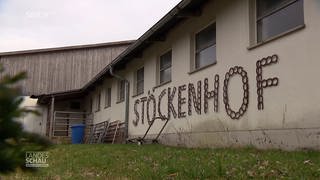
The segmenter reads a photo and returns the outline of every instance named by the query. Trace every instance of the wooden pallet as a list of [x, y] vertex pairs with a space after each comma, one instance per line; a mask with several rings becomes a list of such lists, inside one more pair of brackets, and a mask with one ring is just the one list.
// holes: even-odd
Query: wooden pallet
[[104, 142], [107, 143], [113, 143], [111, 144], [118, 143], [122, 143], [124, 140], [124, 123], [123, 123], [118, 120], [116, 121], [110, 122], [104, 138]]
[[112, 144], [116, 143], [120, 143], [124, 142], [124, 123], [120, 122], [122, 121], [117, 120], [117, 121], [110, 122], [106, 121], [93, 125], [92, 124], [90, 128], [88, 128], [90, 132], [88, 133], [89, 135], [86, 142], [90, 144], [101, 143], [112, 143]]
[[94, 126], [93, 124], [88, 124], [90, 125], [86, 125], [85, 130], [85, 137], [83, 138], [85, 138], [84, 142], [87, 144], [91, 143], [90, 142], [90, 140], [93, 134]]
[[89, 144], [102, 143], [103, 140], [109, 125], [109, 122], [107, 121], [106, 121], [93, 125], [89, 136], [89, 142], [88, 142]]

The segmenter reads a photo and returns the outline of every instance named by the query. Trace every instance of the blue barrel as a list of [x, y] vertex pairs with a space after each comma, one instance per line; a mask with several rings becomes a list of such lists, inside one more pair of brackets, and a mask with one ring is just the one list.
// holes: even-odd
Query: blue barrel
[[83, 124], [76, 124], [71, 126], [72, 134], [72, 144], [81, 144], [83, 141], [84, 133], [85, 125]]

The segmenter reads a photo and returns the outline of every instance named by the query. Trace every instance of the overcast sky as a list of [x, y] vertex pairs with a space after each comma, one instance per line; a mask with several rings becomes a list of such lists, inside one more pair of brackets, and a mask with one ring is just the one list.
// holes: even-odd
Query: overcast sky
[[179, 2], [181, 0], [0, 0], [0, 52], [43, 48], [65, 46], [86, 44], [99, 43], [114, 41], [137, 39]]

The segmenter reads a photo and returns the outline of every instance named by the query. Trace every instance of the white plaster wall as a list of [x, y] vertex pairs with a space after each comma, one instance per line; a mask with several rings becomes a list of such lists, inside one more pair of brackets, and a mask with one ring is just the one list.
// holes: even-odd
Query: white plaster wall
[[[213, 111], [213, 100], [209, 100], [209, 113], [205, 114], [202, 107], [202, 114], [198, 116], [193, 109], [193, 115], [178, 119], [171, 118], [162, 138], [162, 142], [174, 145], [201, 146], [208, 146], [213, 147], [236, 145], [253, 145], [264, 148], [277, 147], [290, 149], [302, 147], [313, 148], [320, 148], [319, 138], [320, 134], [320, 103], [320, 87], [318, 81], [320, 49], [319, 43], [320, 39], [320, 2], [316, 0], [304, 0], [305, 26], [307, 27], [256, 48], [249, 50], [249, 1], [245, 0], [229, 1], [218, 0], [209, 2], [204, 9], [201, 17], [193, 17], [175, 27], [168, 35], [165, 42], [157, 42], [143, 52], [143, 58], [132, 61], [121, 74], [131, 81], [131, 96], [133, 92], [134, 72], [144, 64], [145, 76], [145, 91], [142, 95], [130, 98], [130, 108], [129, 135], [133, 137], [143, 135], [148, 126], [145, 113], [144, 125], [140, 121], [137, 127], [132, 122], [136, 118], [133, 109], [134, 101], [148, 95], [148, 91], [156, 96], [156, 100], [162, 90], [171, 87], [176, 87], [193, 82], [196, 88], [196, 82], [205, 78], [209, 78], [209, 89], [213, 90], [214, 75], [218, 74], [220, 78], [219, 95], [219, 109], [217, 113]], [[245, 115], [238, 120], [232, 120], [226, 113], [223, 101], [223, 83], [225, 74], [232, 66], [241, 66], [247, 71], [249, 80], [249, 105]], [[194, 34], [212, 22], [216, 22], [217, 35], [217, 64], [204, 69], [198, 72], [190, 74], [190, 62], [193, 57], [192, 48], [192, 38]], [[113, 79], [107, 79], [101, 87], [102, 91], [101, 111], [94, 113], [95, 123], [106, 120], [124, 120], [124, 111], [125, 103], [116, 104], [117, 90], [117, 82]], [[257, 107], [256, 66], [256, 61], [276, 53], [279, 57], [279, 63], [263, 68], [263, 78], [279, 77], [279, 86], [264, 89], [264, 110], [259, 111]], [[172, 82], [152, 90], [157, 84], [157, 58], [167, 50], [172, 48]], [[233, 109], [238, 109], [242, 102], [242, 84], [238, 76], [230, 80], [229, 90], [230, 104]], [[108, 86], [112, 86], [112, 107], [104, 110], [104, 88]], [[160, 129], [163, 122], [156, 122], [149, 134], [156, 134]], [[163, 100], [161, 107], [163, 114], [167, 114], [167, 93]], [[177, 91], [173, 102], [177, 112]], [[188, 98], [187, 89], [181, 96]], [[188, 105], [186, 104], [182, 108], [186, 113]], [[99, 89], [98, 87], [92, 94], [96, 93]], [[267, 136], [271, 140], [266, 140]]]
[[22, 124], [24, 129], [27, 131], [35, 133], [42, 135], [45, 135], [46, 131], [47, 110], [48, 109], [44, 106], [41, 106], [37, 104], [37, 99], [31, 99], [30, 97], [26, 96], [25, 95], [24, 100], [21, 105], [22, 108], [25, 108], [31, 110], [37, 111], [41, 115], [37, 115], [30, 113], [29, 113], [18, 119]]
[[[103, 84], [90, 93], [86, 99], [86, 101], [89, 102], [91, 97], [94, 97], [97, 93], [101, 92], [101, 98], [100, 111], [96, 111], [93, 109], [94, 124], [105, 121], [112, 121], [119, 120], [124, 121], [124, 116], [125, 102], [118, 102], [118, 83], [117, 79], [111, 78], [107, 78], [103, 83]], [[111, 107], [106, 108], [105, 105], [105, 93], [107, 88], [108, 88], [111, 87]], [[123, 73], [119, 72], [119, 74], [123, 75]], [[88, 103], [87, 108], [88, 109], [89, 109], [88, 105], [90, 104]], [[94, 101], [96, 100], [95, 98]]]

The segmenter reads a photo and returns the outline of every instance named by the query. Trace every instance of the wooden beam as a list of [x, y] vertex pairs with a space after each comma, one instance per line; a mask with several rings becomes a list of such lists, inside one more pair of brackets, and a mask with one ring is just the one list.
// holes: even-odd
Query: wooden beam
[[159, 35], [151, 37], [146, 40], [147, 43], [160, 42], [164, 42], [166, 39], [166, 35]]
[[143, 57], [143, 53], [144, 52], [140, 51], [136, 53], [133, 53], [135, 54], [131, 57], [134, 58], [142, 58]]
[[101, 78], [96, 81], [96, 85], [100, 86], [101, 85], [102, 85], [104, 81], [103, 78]]
[[185, 11], [181, 12], [178, 14], [177, 15], [178, 18], [184, 18], [197, 17], [201, 16], [202, 13], [201, 10], [191, 10], [193, 11], [189, 10], [191, 11]]
[[122, 63], [120, 64], [119, 64], [116, 66], [118, 70], [122, 70], [126, 68], [126, 63]]
[[55, 98], [53, 95], [51, 98], [51, 102], [50, 117], [50, 121], [49, 134], [50, 139], [53, 135], [53, 128], [54, 114], [54, 110]]
[[88, 89], [89, 92], [91, 92], [95, 90], [95, 85], [91, 85]]

